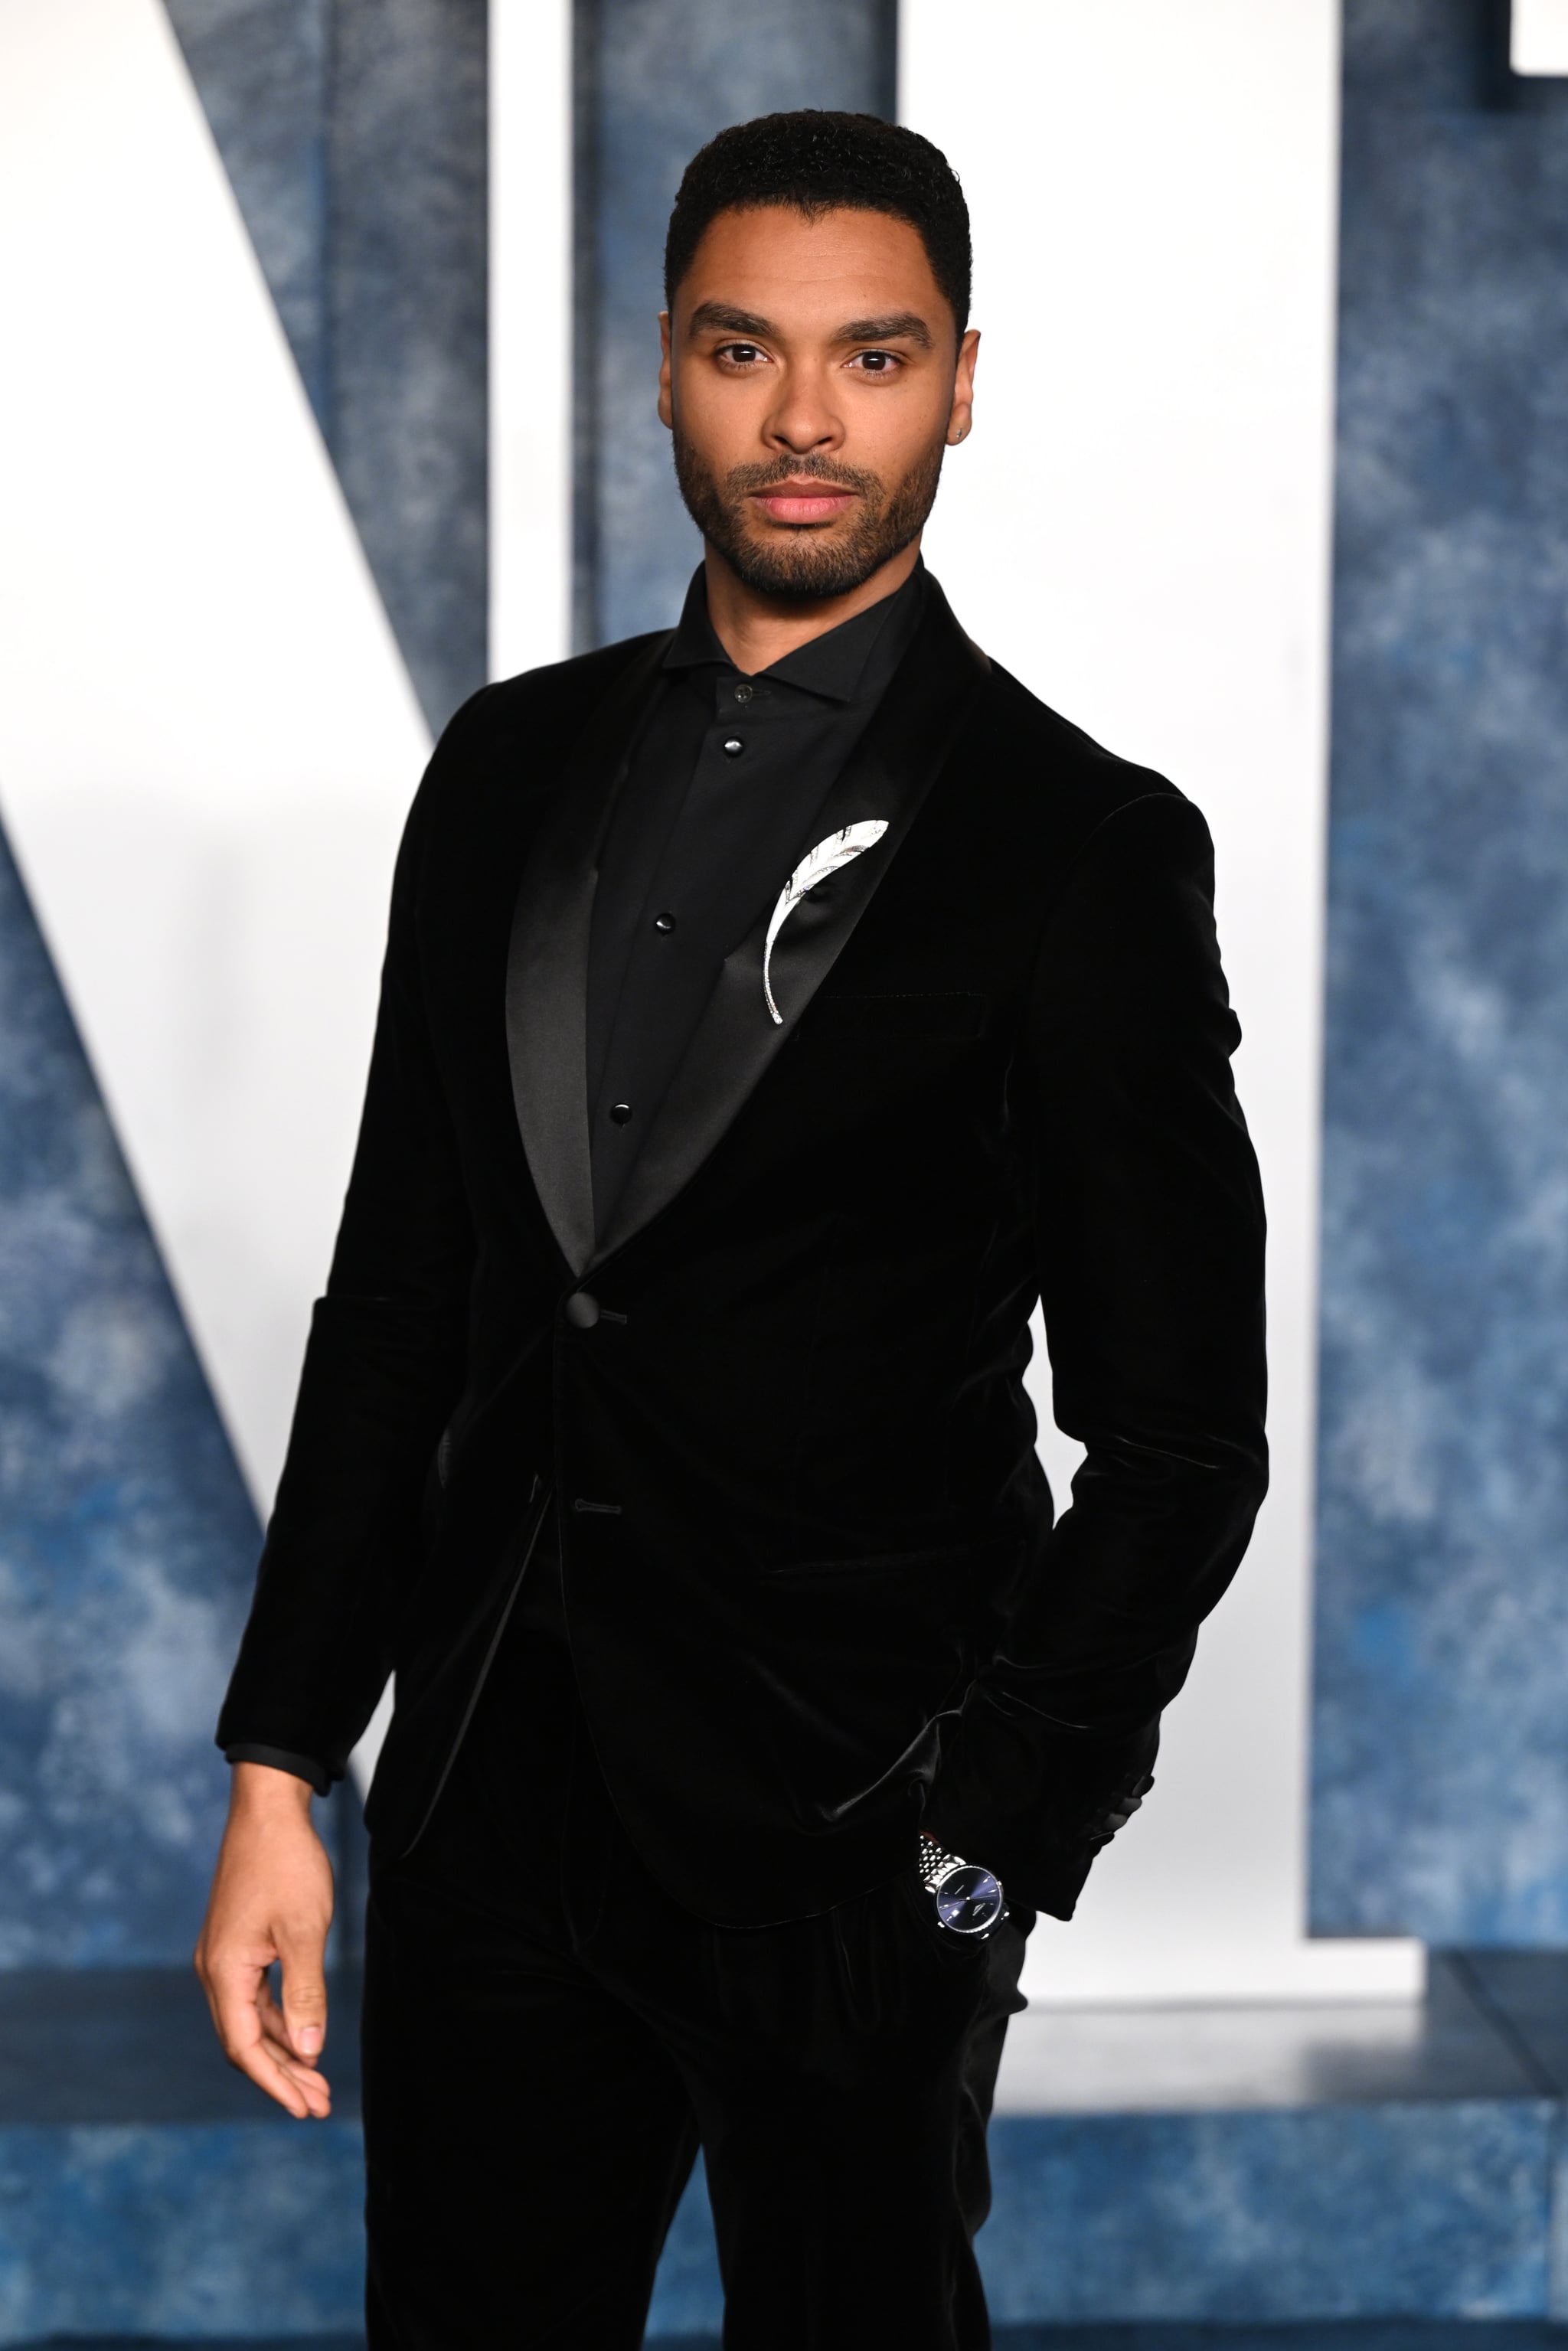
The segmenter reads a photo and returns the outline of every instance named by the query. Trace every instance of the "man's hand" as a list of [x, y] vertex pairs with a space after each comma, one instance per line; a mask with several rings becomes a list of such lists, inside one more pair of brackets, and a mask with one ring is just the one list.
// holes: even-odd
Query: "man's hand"
[[[226, 2057], [298, 2118], [325, 2118], [330, 2111], [329, 2085], [317, 2065], [326, 2032], [325, 1943], [334, 1905], [331, 1866], [310, 1818], [310, 1786], [287, 1771], [252, 1761], [234, 1764], [230, 1812], [194, 1961]], [[282, 2006], [274, 1999], [267, 1970], [274, 1961], [282, 1963]]]
[[1142, 1806], [1145, 1796], [1154, 1784], [1152, 1776], [1147, 1776], [1138, 1783], [1135, 1790], [1118, 1795], [1101, 1814], [1092, 1830], [1092, 1841], [1099, 1845], [1107, 1844]]

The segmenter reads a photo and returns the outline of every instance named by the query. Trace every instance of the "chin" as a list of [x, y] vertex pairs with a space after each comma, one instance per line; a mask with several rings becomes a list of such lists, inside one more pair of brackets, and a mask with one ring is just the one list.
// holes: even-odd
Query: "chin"
[[786, 525], [772, 527], [763, 538], [748, 533], [729, 559], [744, 585], [758, 592], [803, 600], [846, 594], [862, 585], [871, 572], [843, 540], [833, 536], [834, 525]]

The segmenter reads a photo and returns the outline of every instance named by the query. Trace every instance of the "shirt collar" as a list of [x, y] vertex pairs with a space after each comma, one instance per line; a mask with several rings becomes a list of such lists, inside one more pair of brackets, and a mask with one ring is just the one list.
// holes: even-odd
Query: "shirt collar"
[[[758, 675], [847, 705], [855, 699], [872, 655], [891, 622], [893, 634], [901, 640], [912, 633], [923, 597], [925, 575], [924, 560], [918, 557], [913, 572], [900, 589], [785, 656]], [[699, 565], [689, 585], [681, 618], [662, 664], [666, 670], [690, 670], [711, 663], [737, 674], [707, 615], [705, 568]]]

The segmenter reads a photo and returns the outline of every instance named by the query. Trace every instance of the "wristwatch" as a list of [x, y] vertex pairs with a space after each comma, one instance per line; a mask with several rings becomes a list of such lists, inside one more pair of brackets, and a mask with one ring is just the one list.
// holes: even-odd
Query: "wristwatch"
[[919, 1869], [922, 1881], [933, 1896], [938, 1923], [947, 1932], [972, 1938], [987, 1937], [1008, 1914], [1002, 1886], [995, 1874], [981, 1865], [966, 1862], [940, 1846], [925, 1833], [922, 1831]]

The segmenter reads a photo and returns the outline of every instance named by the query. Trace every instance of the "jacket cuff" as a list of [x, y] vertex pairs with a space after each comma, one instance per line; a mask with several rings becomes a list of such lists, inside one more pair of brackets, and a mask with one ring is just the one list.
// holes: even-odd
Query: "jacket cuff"
[[232, 1765], [242, 1761], [255, 1762], [288, 1772], [308, 1782], [317, 1794], [324, 1797], [329, 1793], [333, 1783], [331, 1775], [325, 1766], [311, 1758], [263, 1744], [240, 1742], [225, 1748], [225, 1760]]

